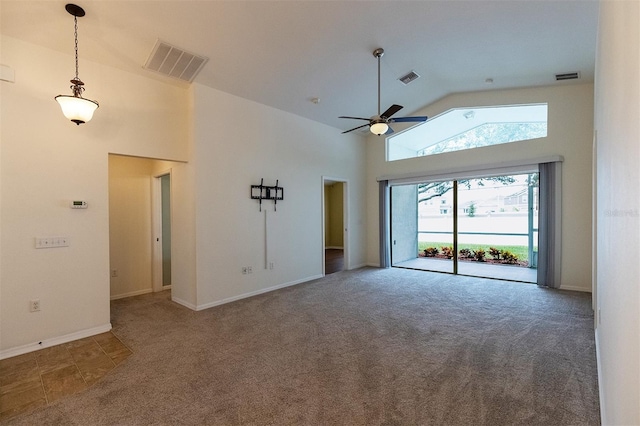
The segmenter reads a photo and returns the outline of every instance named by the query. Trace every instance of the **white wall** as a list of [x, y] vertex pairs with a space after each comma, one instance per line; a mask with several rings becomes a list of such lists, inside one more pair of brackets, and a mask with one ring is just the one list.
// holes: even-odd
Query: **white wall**
[[[349, 265], [353, 267], [364, 264], [365, 221], [364, 140], [357, 136], [343, 135], [336, 129], [275, 109], [196, 84], [195, 89], [194, 142], [191, 164], [195, 171], [197, 307], [202, 308], [245, 295], [318, 277], [322, 274], [322, 210], [323, 174], [348, 180], [349, 206]], [[262, 177], [267, 185], [274, 185], [277, 178], [284, 189], [284, 201], [278, 202], [276, 213], [273, 202], [264, 201], [260, 213], [258, 201], [250, 199], [250, 185], [259, 184]], [[274, 270], [265, 269], [265, 248], [268, 244], [269, 259], [274, 263]], [[253, 274], [241, 275], [241, 266], [252, 266]], [[265, 219], [267, 223], [268, 241], [265, 241]]]
[[596, 333], [598, 352], [602, 425], [640, 425], [640, 170], [640, 3], [636, 1], [601, 1], [596, 77], [595, 127], [597, 134], [596, 154], [597, 206], [594, 213], [597, 225], [597, 275], [596, 288], [599, 317]]
[[193, 189], [195, 184], [195, 170], [190, 164], [180, 163], [172, 167], [172, 280], [171, 295], [173, 300], [191, 308], [195, 308], [197, 292], [196, 284], [195, 207], [195, 198]]
[[[187, 157], [189, 94], [187, 90], [82, 60], [80, 66], [87, 89], [84, 95], [101, 103], [91, 123], [78, 126], [66, 120], [53, 98], [56, 94], [69, 93], [69, 75], [73, 68], [73, 56], [62, 54], [2, 35], [0, 62], [15, 69], [15, 83], [1, 82], [1, 156], [0, 171], [1, 191], [0, 328], [0, 357], [5, 357], [44, 346], [109, 328], [109, 273], [108, 152], [185, 161]], [[39, 236], [68, 236], [70, 247], [35, 250], [34, 238]], [[75, 199], [85, 200], [90, 204], [87, 210], [71, 210], [68, 203]], [[41, 300], [41, 312], [29, 313], [28, 301], [36, 298]]]
[[564, 155], [563, 172], [562, 275], [560, 288], [583, 291], [591, 291], [591, 200], [593, 105], [593, 84], [574, 84], [544, 87], [455, 94], [446, 97], [418, 111], [415, 115], [435, 116], [452, 108], [548, 102], [548, 134], [546, 138], [487, 147], [391, 162], [385, 162], [385, 142], [383, 137], [370, 136], [367, 147], [367, 182], [368, 224], [367, 228], [368, 246], [368, 264], [378, 265], [378, 189], [376, 178], [383, 176], [396, 175], [418, 172], [445, 172], [452, 168], [476, 166], [555, 155]]

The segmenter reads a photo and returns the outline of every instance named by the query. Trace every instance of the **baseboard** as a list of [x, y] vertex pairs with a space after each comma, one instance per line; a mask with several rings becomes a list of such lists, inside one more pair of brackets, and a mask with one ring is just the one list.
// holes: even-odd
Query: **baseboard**
[[130, 297], [145, 294], [150, 293], [154, 290], [151, 288], [147, 288], [149, 289], [138, 290], [131, 292], [115, 295], [110, 296], [110, 300], [115, 300]]
[[566, 286], [562, 285], [557, 289], [562, 290], [574, 291], [590, 293], [592, 292], [592, 289], [591, 288], [587, 288], [574, 286]]
[[175, 297], [172, 295], [171, 299], [172, 301], [190, 309], [195, 311], [198, 310], [196, 305], [176, 297]]
[[112, 327], [110, 322], [103, 325], [52, 338], [4, 350], [0, 351], [0, 360], [39, 350], [45, 348], [77, 340], [110, 331]]
[[597, 369], [598, 382], [599, 400], [600, 410], [601, 424], [605, 425], [606, 414], [605, 412], [606, 408], [604, 403], [605, 401], [603, 393], [604, 392], [603, 387], [604, 389], [603, 383], [601, 363], [599, 337], [599, 333], [596, 327], [595, 334], [596, 357]]
[[363, 265], [367, 266], [379, 268], [381, 264], [377, 263], [368, 262]]
[[354, 265], [349, 267], [349, 270], [353, 270], [358, 269], [369, 266], [372, 266], [366, 263], [362, 263], [360, 264]]
[[227, 298], [197, 306], [195, 310], [199, 311], [243, 299], [255, 296], [261, 294], [266, 293], [287, 287], [292, 286], [310, 281], [324, 277], [321, 275], [316, 275], [314, 276], [308, 277], [298, 280], [293, 281], [267, 288], [258, 290], [252, 292], [246, 293], [240, 295]]

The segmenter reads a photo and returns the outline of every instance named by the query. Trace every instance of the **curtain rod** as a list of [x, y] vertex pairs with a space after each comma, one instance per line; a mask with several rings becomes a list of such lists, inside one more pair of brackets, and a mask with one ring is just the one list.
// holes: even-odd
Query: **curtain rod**
[[385, 175], [377, 177], [376, 181], [392, 181], [416, 179], [430, 179], [438, 177], [445, 177], [447, 176], [465, 174], [473, 172], [483, 173], [492, 172], [499, 172], [503, 169], [532, 167], [537, 167], [538, 164], [544, 163], [563, 162], [565, 157], [559, 155], [548, 156], [528, 159], [506, 161], [497, 163], [492, 163], [445, 169], [417, 171], [405, 174]]

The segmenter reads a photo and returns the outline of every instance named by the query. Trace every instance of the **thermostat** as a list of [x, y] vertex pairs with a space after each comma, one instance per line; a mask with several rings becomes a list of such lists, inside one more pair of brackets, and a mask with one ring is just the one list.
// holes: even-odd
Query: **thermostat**
[[89, 206], [88, 205], [86, 201], [71, 201], [71, 203], [70, 207], [73, 209], [85, 209]]

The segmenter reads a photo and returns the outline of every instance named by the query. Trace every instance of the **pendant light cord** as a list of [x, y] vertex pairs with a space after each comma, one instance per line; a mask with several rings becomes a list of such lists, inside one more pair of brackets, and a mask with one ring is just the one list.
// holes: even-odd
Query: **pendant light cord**
[[84, 90], [84, 83], [80, 80], [79, 75], [78, 47], [78, 30], [77, 17], [78, 16], [74, 15], [74, 38], [75, 60], [75, 78], [71, 82], [72, 84], [71, 88], [75, 97], [81, 97]]
[[74, 16], [74, 29], [75, 49], [75, 71], [76, 69], [75, 78], [77, 80], [79, 80], [78, 71], [79, 66], [78, 65], [78, 33], [77, 16]]

